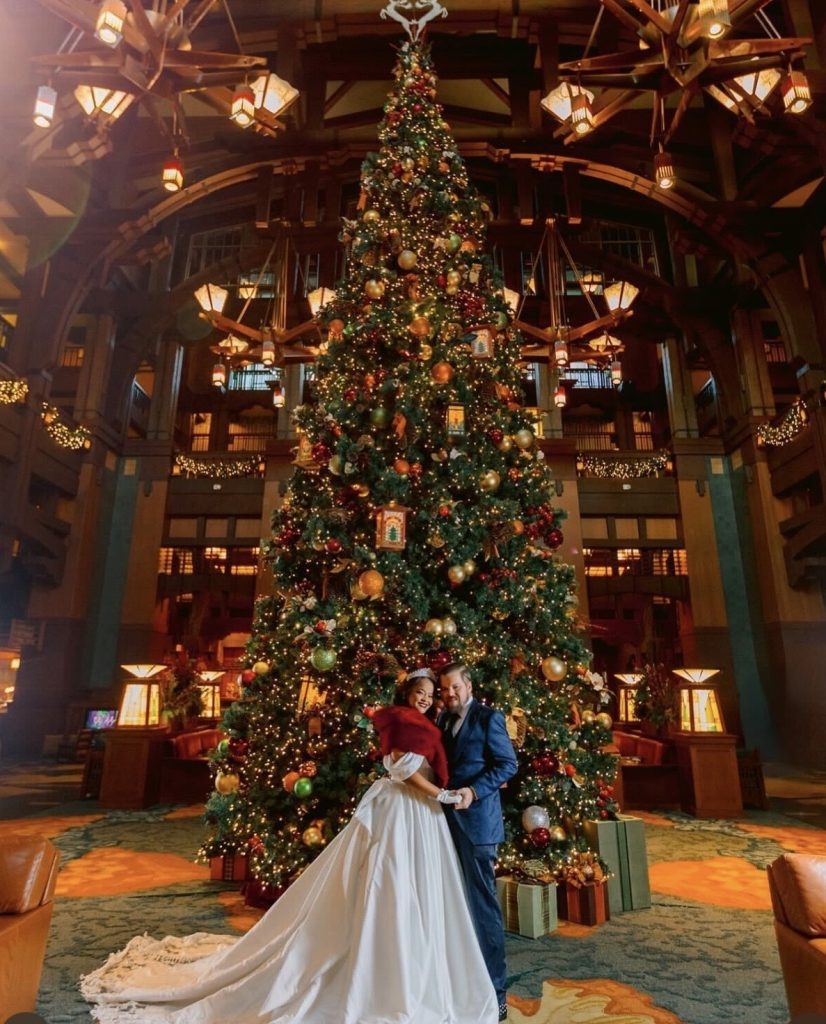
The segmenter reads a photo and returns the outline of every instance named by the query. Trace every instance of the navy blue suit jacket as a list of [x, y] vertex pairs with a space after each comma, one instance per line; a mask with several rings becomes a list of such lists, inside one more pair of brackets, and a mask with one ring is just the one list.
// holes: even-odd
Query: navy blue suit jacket
[[[445, 812], [474, 845], [495, 844], [504, 841], [504, 830], [499, 789], [517, 772], [517, 763], [512, 744], [507, 734], [504, 718], [501, 713], [473, 699], [469, 707], [465, 720], [453, 743], [447, 742], [449, 772], [448, 789], [472, 787], [477, 797], [466, 810], [458, 811], [450, 805], [445, 805]], [[443, 712], [438, 723], [444, 734], [449, 716]]]

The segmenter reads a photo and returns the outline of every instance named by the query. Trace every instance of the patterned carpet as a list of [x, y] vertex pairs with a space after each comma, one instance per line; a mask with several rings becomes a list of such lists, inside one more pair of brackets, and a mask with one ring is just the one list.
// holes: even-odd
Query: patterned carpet
[[[652, 909], [622, 914], [596, 929], [563, 923], [554, 935], [536, 941], [508, 936], [512, 1024], [753, 1024], [787, 1024], [788, 1016], [773, 931], [764, 866], [786, 849], [826, 855], [826, 832], [774, 814], [753, 812], [742, 822], [700, 821], [677, 814], [639, 814], [645, 821], [653, 900]], [[4, 830], [46, 835], [62, 850], [62, 867], [38, 1010], [48, 1024], [89, 1021], [88, 1011], [76, 992], [76, 979], [137, 933], [182, 934], [195, 931], [240, 932], [249, 928], [262, 912], [245, 908], [235, 885], [208, 882], [206, 869], [191, 862], [202, 832], [199, 807], [157, 808], [141, 812], [90, 813], [89, 803], [65, 804], [46, 813], [4, 822]]]

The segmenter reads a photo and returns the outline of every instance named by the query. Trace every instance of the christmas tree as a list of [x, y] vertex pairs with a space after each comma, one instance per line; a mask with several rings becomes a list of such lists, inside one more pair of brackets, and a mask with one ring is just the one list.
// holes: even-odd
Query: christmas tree
[[470, 665], [475, 695], [503, 711], [521, 766], [504, 797], [508, 840], [500, 851], [503, 865], [540, 875], [559, 870], [583, 849], [582, 820], [613, 814], [613, 758], [601, 751], [611, 725], [577, 631], [573, 571], [554, 554], [563, 540], [560, 513], [551, 506], [552, 475], [534, 433], [535, 422], [520, 403], [520, 340], [503, 297], [503, 283], [482, 247], [491, 209], [475, 190], [436, 99], [436, 78], [426, 43], [402, 44], [380, 131], [381, 148], [364, 161], [358, 218], [345, 223], [342, 238], [349, 250], [345, 279], [322, 314], [328, 346], [318, 362], [314, 400], [295, 411], [299, 438], [297, 468], [267, 546], [276, 592], [258, 601], [241, 699], [226, 712], [223, 726], [229, 736], [216, 751], [216, 791], [208, 802], [206, 855], [247, 851], [255, 878], [277, 887], [288, 884], [348, 820], [361, 794], [381, 770], [372, 709], [389, 701], [403, 671], [426, 663], [436, 672], [450, 661]]

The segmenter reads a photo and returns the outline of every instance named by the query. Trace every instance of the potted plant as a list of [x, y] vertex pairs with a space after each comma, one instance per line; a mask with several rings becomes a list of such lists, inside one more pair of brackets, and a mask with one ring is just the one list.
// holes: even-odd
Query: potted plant
[[641, 724], [641, 731], [644, 735], [667, 736], [671, 726], [676, 719], [676, 688], [669, 670], [661, 663], [644, 665], [636, 694], [636, 712]]

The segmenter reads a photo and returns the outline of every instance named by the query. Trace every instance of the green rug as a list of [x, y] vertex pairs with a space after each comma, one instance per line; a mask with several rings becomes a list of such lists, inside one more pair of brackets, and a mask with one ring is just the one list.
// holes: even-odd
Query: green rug
[[[508, 936], [511, 1020], [519, 1024], [788, 1024], [788, 1014], [774, 936], [764, 866], [786, 850], [826, 854], [826, 832], [774, 814], [754, 812], [741, 822], [702, 822], [679, 815], [644, 815], [653, 897], [652, 909], [620, 914], [598, 928], [564, 925], [555, 934], [536, 941]], [[209, 882], [204, 868], [191, 862], [203, 832], [197, 808], [101, 813], [86, 803], [60, 806], [43, 815], [6, 822], [4, 828], [50, 836], [61, 851], [62, 865], [38, 1008], [47, 1024], [67, 1024], [91, 1019], [77, 991], [77, 980], [139, 932], [157, 936], [203, 931], [239, 933], [252, 925], [259, 913], [243, 907], [236, 884]]]

